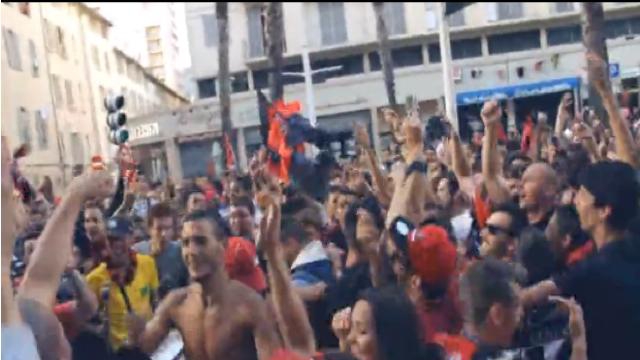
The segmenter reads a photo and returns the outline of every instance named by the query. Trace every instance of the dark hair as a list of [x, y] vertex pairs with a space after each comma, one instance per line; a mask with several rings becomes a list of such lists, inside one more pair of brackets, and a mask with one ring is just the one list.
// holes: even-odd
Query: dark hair
[[523, 265], [527, 272], [527, 285], [534, 284], [546, 279], [550, 277], [556, 269], [555, 269], [557, 262], [550, 243], [546, 238], [542, 231], [533, 227], [528, 227], [521, 234], [516, 252], [518, 261]]
[[48, 176], [44, 176], [43, 181], [38, 190], [38, 191], [42, 193], [45, 198], [50, 204], [54, 204], [54, 200], [53, 185], [51, 178]]
[[517, 303], [517, 296], [512, 287], [512, 283], [516, 281], [515, 273], [512, 267], [508, 263], [492, 258], [487, 258], [474, 263], [470, 266], [462, 277], [460, 284], [460, 294], [467, 318], [473, 325], [478, 326], [482, 325], [486, 319], [493, 304], [498, 303], [509, 305]]
[[374, 221], [379, 230], [384, 230], [384, 220], [381, 209], [378, 202], [375, 197], [369, 196], [361, 200], [354, 202], [348, 209], [345, 216], [345, 235], [348, 242], [352, 245], [356, 245], [356, 235], [357, 213], [358, 209], [365, 209], [374, 219]]
[[401, 359], [406, 360], [416, 360], [421, 359], [422, 346], [421, 333], [417, 320], [417, 314], [413, 305], [403, 290], [394, 286], [382, 288], [370, 288], [361, 294], [360, 299], [366, 301], [371, 308], [380, 359], [385, 360]]
[[281, 234], [280, 238], [282, 243], [288, 243], [290, 239], [292, 239], [297, 242], [304, 245], [308, 243], [309, 237], [306, 231], [301, 223], [297, 221], [292, 217], [287, 217], [282, 219], [281, 224]]
[[241, 188], [245, 191], [249, 193], [251, 193], [253, 188], [253, 183], [251, 178], [249, 175], [245, 175], [239, 176], [241, 175], [234, 177], [233, 181], [238, 183]]
[[515, 237], [519, 236], [522, 231], [527, 225], [527, 220], [525, 214], [518, 205], [512, 202], [507, 202], [500, 204], [493, 209], [492, 213], [502, 212], [506, 213], [511, 217], [511, 221], [510, 228], [511, 236]]
[[[521, 179], [522, 175], [528, 166], [532, 163], [531, 159], [520, 151], [515, 151], [507, 154], [505, 161], [504, 160], [503, 170], [507, 178], [514, 178]], [[517, 161], [521, 161], [525, 163], [525, 164], [521, 166], [516, 166], [514, 163]]]
[[225, 239], [230, 236], [231, 233], [228, 225], [224, 219], [220, 216], [217, 209], [208, 209], [206, 210], [200, 210], [192, 212], [186, 215], [183, 221], [185, 223], [195, 221], [209, 221], [213, 227], [214, 231], [214, 234], [218, 237]]
[[609, 206], [611, 209], [611, 213], [606, 221], [612, 228], [620, 230], [625, 230], [633, 218], [638, 214], [640, 191], [638, 184], [636, 171], [628, 164], [618, 161], [602, 161], [589, 166], [582, 171], [579, 176], [579, 181], [580, 185], [587, 189], [595, 198], [595, 207], [602, 207]]
[[586, 168], [591, 162], [589, 154], [585, 148], [580, 144], [575, 144], [571, 143], [573, 144], [569, 144], [566, 150], [567, 168], [562, 170], [566, 175], [568, 184], [572, 187], [575, 188], [579, 187], [579, 182], [578, 180], [580, 171]]
[[174, 218], [175, 214], [174, 210], [169, 203], [163, 202], [153, 205], [149, 211], [148, 220], [148, 226], [152, 227], [154, 219], [164, 218], [169, 217]]
[[589, 240], [589, 236], [581, 228], [579, 217], [574, 205], [564, 205], [556, 208], [555, 213], [555, 219], [559, 235], [563, 237], [569, 235], [571, 240], [570, 249], [575, 249], [585, 244]]
[[240, 207], [246, 207], [248, 210], [251, 216], [255, 216], [255, 206], [252, 200], [252, 199], [247, 196], [241, 196], [237, 197], [234, 197], [232, 201], [231, 202], [231, 206]]

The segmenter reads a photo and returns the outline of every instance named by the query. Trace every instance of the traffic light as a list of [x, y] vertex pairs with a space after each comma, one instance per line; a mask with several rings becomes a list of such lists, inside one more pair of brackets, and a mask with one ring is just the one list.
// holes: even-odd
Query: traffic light
[[129, 132], [125, 127], [127, 119], [126, 113], [122, 110], [125, 104], [125, 100], [123, 95], [118, 95], [116, 96], [109, 96], [104, 99], [104, 105], [107, 112], [107, 124], [110, 130], [109, 137], [110, 142], [116, 145], [121, 145], [127, 142], [129, 138]]

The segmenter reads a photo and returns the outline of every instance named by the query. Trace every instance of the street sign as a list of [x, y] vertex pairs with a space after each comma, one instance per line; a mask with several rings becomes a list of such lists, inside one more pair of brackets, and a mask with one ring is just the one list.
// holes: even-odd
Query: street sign
[[620, 64], [618, 63], [610, 63], [609, 66], [609, 72], [610, 78], [618, 78], [620, 75]]

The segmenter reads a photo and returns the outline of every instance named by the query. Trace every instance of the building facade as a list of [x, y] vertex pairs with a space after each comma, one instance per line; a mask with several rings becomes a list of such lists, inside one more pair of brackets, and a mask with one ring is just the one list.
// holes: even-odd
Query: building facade
[[116, 49], [108, 39], [109, 21], [82, 3], [2, 3], [3, 40], [2, 44], [2, 132], [9, 137], [11, 146], [15, 147], [23, 143], [30, 143], [34, 152], [20, 163], [25, 173], [37, 186], [45, 175], [51, 177], [56, 188], [61, 188], [77, 173], [88, 165], [92, 155], [100, 154], [109, 164], [117, 148], [108, 141], [104, 96], [123, 93], [126, 99], [125, 110], [130, 117], [174, 108], [187, 104], [186, 99], [150, 74], [137, 62]]
[[[477, 119], [482, 101], [490, 97], [503, 99], [510, 112], [509, 124], [514, 125], [531, 112], [541, 110], [548, 112], [550, 119], [554, 119], [559, 97], [565, 91], [573, 91], [578, 98], [586, 98], [584, 49], [581, 43], [580, 12], [578, 3], [475, 3], [449, 18], [451, 43], [460, 132], [465, 137], [470, 131], [469, 124]], [[388, 129], [381, 119], [381, 107], [388, 105], [377, 49], [375, 17], [371, 3], [283, 3], [285, 36], [285, 72], [298, 73], [303, 71], [301, 55], [304, 47], [309, 49], [312, 69], [340, 66], [339, 70], [314, 79], [315, 105], [319, 126], [333, 130], [350, 129], [355, 122], [367, 123], [372, 131], [374, 145], [380, 150], [390, 142]], [[156, 134], [133, 142], [143, 148], [150, 143], [166, 147], [167, 156], [177, 161], [167, 168], [182, 170], [174, 178], [202, 176], [206, 167], [192, 168], [192, 164], [220, 159], [217, 65], [218, 35], [214, 3], [188, 3], [186, 13], [194, 81], [197, 85], [198, 99], [188, 110], [168, 113], [159, 117], [134, 119], [135, 126], [158, 126]], [[385, 3], [385, 17], [389, 27], [398, 102], [403, 102], [407, 96], [417, 96], [423, 121], [444, 109], [437, 11], [431, 3]], [[237, 130], [241, 164], [260, 145], [259, 120], [255, 90], [267, 88], [268, 75], [263, 16], [260, 3], [229, 3], [230, 69], [232, 76], [232, 121]], [[607, 41], [610, 61], [620, 71], [614, 77], [615, 87], [637, 88], [640, 71], [640, 3], [605, 3]], [[285, 99], [301, 101], [305, 112], [305, 89], [302, 77], [285, 77]], [[180, 126], [202, 121], [203, 126]]]
[[181, 49], [182, 43], [186, 43], [186, 39], [182, 39], [179, 30], [179, 21], [185, 21], [180, 16], [179, 7], [184, 4], [170, 2], [164, 3], [151, 3], [147, 2], [133, 3], [121, 3], [100, 2], [86, 4], [114, 23], [110, 33], [110, 38], [117, 47], [123, 50], [123, 52], [140, 63], [154, 76], [164, 82], [170, 87], [184, 93], [183, 85], [181, 74], [185, 65], [181, 63], [180, 53], [189, 49]]

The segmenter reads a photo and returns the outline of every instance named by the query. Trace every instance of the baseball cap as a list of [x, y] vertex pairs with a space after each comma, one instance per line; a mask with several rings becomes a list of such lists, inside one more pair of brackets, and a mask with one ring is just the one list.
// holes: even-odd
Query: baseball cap
[[456, 266], [456, 248], [450, 240], [447, 231], [442, 227], [435, 225], [426, 225], [412, 231], [409, 235], [409, 257], [411, 266], [422, 281], [428, 284], [435, 285], [445, 283], [454, 273]]
[[227, 247], [225, 250], [225, 267], [230, 278], [234, 280], [238, 281], [255, 290], [261, 292], [266, 289], [266, 282], [264, 274], [258, 265], [255, 245], [251, 242], [241, 237], [229, 237]]
[[116, 216], [111, 218], [107, 220], [106, 227], [107, 237], [116, 238], [121, 238], [125, 237], [134, 233], [134, 227], [132, 222], [126, 217]]

